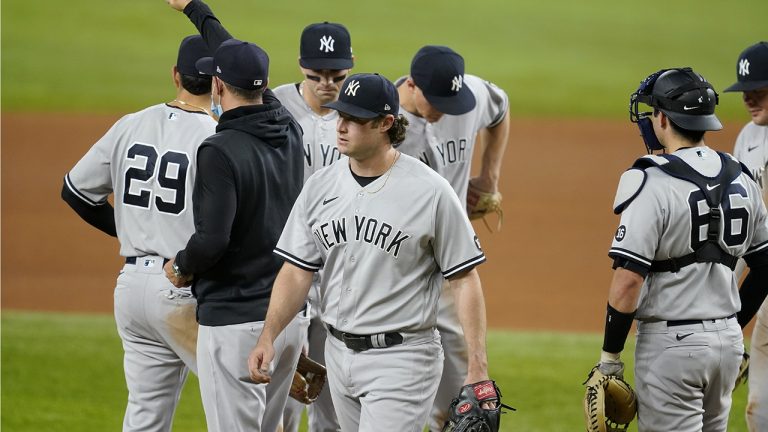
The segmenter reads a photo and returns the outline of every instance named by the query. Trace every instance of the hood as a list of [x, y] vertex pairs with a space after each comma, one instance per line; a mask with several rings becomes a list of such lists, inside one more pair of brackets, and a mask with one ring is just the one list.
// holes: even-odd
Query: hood
[[278, 101], [267, 104], [243, 106], [224, 112], [216, 129], [217, 133], [229, 129], [239, 130], [254, 136], [271, 146], [276, 148], [285, 145], [288, 141], [290, 125], [293, 121], [293, 117], [289, 113]]

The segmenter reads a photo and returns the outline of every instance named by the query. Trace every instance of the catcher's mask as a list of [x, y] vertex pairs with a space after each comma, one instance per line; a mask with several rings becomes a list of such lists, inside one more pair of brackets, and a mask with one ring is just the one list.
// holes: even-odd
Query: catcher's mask
[[639, 112], [639, 103], [643, 103], [662, 112], [679, 127], [693, 131], [709, 131], [722, 129], [722, 125], [714, 114], [715, 108], [719, 101], [718, 95], [704, 77], [695, 72], [689, 67], [683, 68], [663, 69], [650, 75], [641, 82], [638, 88], [630, 97], [629, 109], [630, 119], [633, 123], [637, 123], [649, 154], [655, 150], [664, 150], [663, 146], [655, 135], [650, 117], [654, 112]]

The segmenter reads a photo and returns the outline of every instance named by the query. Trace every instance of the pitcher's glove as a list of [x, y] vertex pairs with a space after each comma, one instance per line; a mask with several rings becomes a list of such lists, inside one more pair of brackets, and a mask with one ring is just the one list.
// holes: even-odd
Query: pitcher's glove
[[748, 379], [749, 367], [750, 362], [750, 358], [749, 354], [745, 352], [743, 355], [743, 357], [735, 383], [734, 391], [742, 384], [746, 383]]
[[[493, 380], [488, 380], [466, 385], [462, 387], [457, 398], [453, 399], [449, 408], [449, 417], [442, 429], [443, 432], [495, 432], [499, 431], [501, 408], [503, 407], [514, 411], [515, 409], [501, 403], [501, 393]], [[495, 408], [489, 409], [482, 408], [482, 403], [495, 403]]]
[[502, 197], [501, 193], [497, 192], [494, 193], [484, 190], [477, 186], [477, 177], [469, 180], [467, 195], [467, 209], [468, 217], [472, 220], [482, 218], [485, 225], [491, 231], [490, 227], [484, 217], [490, 213], [496, 213], [499, 217], [497, 231], [501, 229], [503, 218], [503, 212], [501, 207]]
[[584, 402], [585, 419], [588, 432], [608, 432], [625, 431], [637, 413], [637, 400], [635, 392], [627, 382], [622, 379], [623, 363], [615, 375], [605, 375], [600, 369], [600, 365], [593, 367], [585, 383], [586, 387]]
[[289, 394], [293, 398], [305, 404], [310, 404], [316, 400], [322, 390], [326, 380], [326, 368], [322, 365], [309, 358], [302, 353], [299, 357], [296, 371], [295, 371]]

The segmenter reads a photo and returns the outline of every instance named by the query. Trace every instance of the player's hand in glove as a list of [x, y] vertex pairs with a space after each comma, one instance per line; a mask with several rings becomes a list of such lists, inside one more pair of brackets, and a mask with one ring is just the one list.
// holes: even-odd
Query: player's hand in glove
[[591, 370], [585, 383], [586, 389], [584, 400], [584, 408], [587, 432], [605, 432], [624, 431], [635, 417], [637, 410], [637, 400], [635, 392], [627, 382], [623, 380], [624, 365], [619, 359], [617, 354], [612, 358], [606, 358], [605, 352], [600, 363]]
[[289, 394], [293, 398], [305, 404], [310, 404], [316, 400], [323, 388], [326, 381], [326, 368], [321, 364], [309, 358], [303, 353], [301, 353], [298, 362]]
[[501, 403], [501, 393], [493, 380], [488, 380], [463, 386], [460, 391], [458, 397], [451, 402], [449, 409], [449, 417], [441, 431], [445, 432], [495, 432], [499, 431], [501, 407], [515, 411], [515, 409]]
[[744, 352], [742, 360], [737, 377], [735, 383], [734, 391], [742, 384], [746, 383], [748, 379], [749, 367], [750, 361], [750, 357], [748, 353]]
[[492, 191], [490, 186], [479, 177], [476, 177], [469, 180], [467, 196], [467, 207], [468, 217], [471, 219], [483, 218], [484, 225], [491, 231], [490, 227], [484, 217], [490, 213], [496, 213], [499, 217], [497, 230], [500, 230], [503, 222], [503, 212], [501, 207], [502, 195], [497, 191]]

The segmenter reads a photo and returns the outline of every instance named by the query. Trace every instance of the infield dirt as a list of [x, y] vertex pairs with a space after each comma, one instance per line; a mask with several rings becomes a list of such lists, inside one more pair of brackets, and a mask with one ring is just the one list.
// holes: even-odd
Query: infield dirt
[[[607, 290], [612, 272], [607, 254], [619, 218], [610, 211], [618, 178], [645, 151], [635, 126], [626, 121], [539, 119], [513, 119], [500, 188], [504, 198], [504, 221], [501, 233], [490, 233], [480, 220], [473, 223], [489, 260], [479, 268], [486, 296], [489, 326], [499, 328], [595, 331], [602, 330]], [[88, 226], [59, 198], [64, 175], [120, 116], [109, 115], [2, 114], [2, 309], [17, 309], [111, 313], [115, 278], [121, 266], [117, 241]], [[743, 123], [729, 123], [723, 131], [707, 134], [706, 143], [719, 150], [730, 151]], [[496, 218], [488, 218], [489, 225], [495, 229]]]

